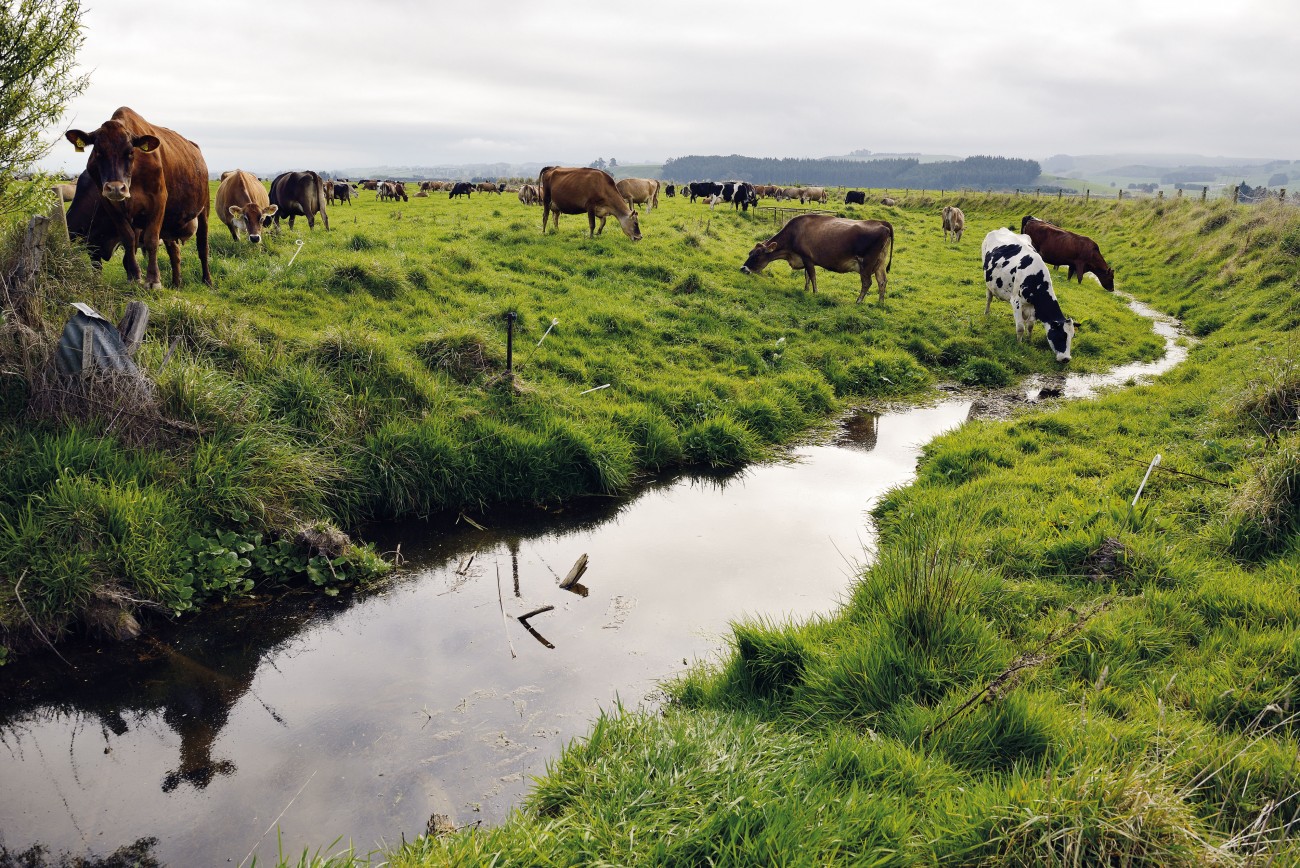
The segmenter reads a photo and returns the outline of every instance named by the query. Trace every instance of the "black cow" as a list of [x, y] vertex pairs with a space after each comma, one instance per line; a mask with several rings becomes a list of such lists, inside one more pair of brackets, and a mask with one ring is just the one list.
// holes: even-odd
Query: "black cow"
[[282, 173], [272, 181], [269, 193], [270, 202], [278, 207], [273, 220], [277, 230], [282, 217], [288, 217], [290, 229], [294, 227], [295, 216], [305, 216], [310, 228], [314, 230], [315, 216], [319, 211], [326, 230], [330, 230], [326, 208], [327, 196], [325, 183], [318, 173], [311, 171]]
[[665, 195], [668, 197], [676, 197], [676, 186], [673, 184], [667, 184], [665, 190]]
[[468, 182], [456, 182], [449, 193], [449, 198], [453, 198], [462, 195], [469, 198], [474, 189], [474, 185]]
[[865, 205], [865, 192], [861, 191], [848, 191], [845, 195], [845, 204], [850, 204]]

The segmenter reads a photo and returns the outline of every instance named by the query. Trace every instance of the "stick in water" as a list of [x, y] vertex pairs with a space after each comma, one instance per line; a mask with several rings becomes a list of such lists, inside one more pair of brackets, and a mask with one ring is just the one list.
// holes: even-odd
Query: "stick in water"
[[510, 639], [509, 634], [508, 622], [504, 610], [503, 598], [501, 589], [500, 570], [499, 561], [496, 566], [499, 605], [503, 621], [503, 625], [512, 659], [517, 657]]

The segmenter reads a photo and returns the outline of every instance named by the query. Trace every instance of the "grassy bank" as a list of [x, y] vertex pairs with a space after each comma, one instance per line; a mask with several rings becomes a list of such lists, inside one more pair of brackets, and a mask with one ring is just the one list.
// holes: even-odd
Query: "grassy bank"
[[[1099, 237], [1124, 289], [1184, 319], [1197, 341], [1188, 361], [1163, 378], [1088, 401], [1018, 413], [1006, 421], [970, 423], [928, 446], [915, 484], [892, 493], [875, 509], [880, 551], [841, 610], [805, 624], [737, 623], [728, 662], [719, 670], [696, 672], [670, 688], [674, 700], [663, 715], [610, 713], [552, 767], [521, 811], [499, 828], [423, 838], [389, 855], [392, 865], [908, 864], [1081, 865], [1300, 864], [1300, 747], [1296, 729], [1300, 682], [1300, 540], [1297, 530], [1300, 286], [1300, 215], [1294, 209], [1146, 202], [1067, 210], [1047, 202], [1034, 213]], [[965, 208], [1001, 224], [1026, 209], [1014, 201], [991, 200]], [[1163, 456], [1134, 509], [1131, 502], [1155, 453]], [[934, 203], [917, 199], [901, 206], [928, 215]], [[1063, 287], [1068, 312], [1078, 293]]]
[[[620, 495], [649, 475], [688, 466], [734, 466], [762, 458], [850, 402], [895, 400], [925, 394], [939, 381], [994, 387], [1057, 366], [1042, 341], [1017, 345], [1007, 310], [985, 319], [977, 243], [987, 228], [1018, 219], [1021, 201], [971, 199], [969, 236], [959, 248], [942, 241], [936, 203], [847, 211], [894, 221], [897, 240], [887, 306], [855, 305], [857, 275], [828, 276], [816, 297], [803, 292], [803, 277], [779, 263], [760, 278], [741, 275], [738, 267], [753, 244], [774, 232], [770, 218], [670, 200], [642, 219], [646, 239], [634, 245], [615, 228], [589, 240], [583, 218], [565, 218], [560, 233], [542, 236], [539, 211], [507, 196], [433, 197], [383, 204], [366, 192], [356, 204], [331, 208], [333, 230], [282, 227], [263, 248], [236, 241], [215, 220], [212, 231], [213, 290], [202, 286], [192, 245], [183, 249], [184, 288], [147, 291], [128, 285], [119, 262], [93, 273], [80, 254], [55, 247], [49, 258], [31, 323], [5, 312], [0, 411], [0, 657], [90, 626], [111, 633], [142, 608], [184, 613], [215, 599], [273, 591], [289, 581], [327, 586], [381, 574], [384, 566], [365, 548], [316, 544], [366, 520], [485, 511], [499, 504], [551, 504], [578, 497]], [[155, 386], [127, 398], [106, 384], [71, 391], [49, 377], [51, 349], [73, 300], [88, 301], [113, 320], [133, 296], [147, 301], [153, 314], [138, 360]], [[1091, 280], [1062, 290], [1068, 313], [1086, 322], [1070, 368], [1088, 372], [1160, 352], [1142, 322]], [[507, 377], [504, 314], [517, 313], [513, 378]], [[1076, 223], [1105, 209], [1077, 204], [1062, 217]]]

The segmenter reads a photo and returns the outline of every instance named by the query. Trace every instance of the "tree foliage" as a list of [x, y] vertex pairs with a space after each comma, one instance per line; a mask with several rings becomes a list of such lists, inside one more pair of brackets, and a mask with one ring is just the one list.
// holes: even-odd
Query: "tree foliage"
[[52, 144], [42, 139], [43, 131], [61, 116], [68, 102], [85, 90], [89, 75], [76, 75], [75, 56], [84, 41], [80, 0], [7, 0], [0, 7], [0, 214], [29, 211], [35, 197], [43, 194], [44, 184], [30, 185], [21, 182]]
[[664, 165], [662, 177], [676, 181], [736, 179], [758, 183], [805, 184], [885, 188], [942, 189], [970, 188], [995, 189], [1032, 184], [1041, 174], [1040, 164], [1034, 160], [988, 156], [976, 156], [957, 161], [922, 163], [914, 158], [891, 158], [865, 161], [781, 158], [756, 158], [733, 155], [729, 156], [688, 156], [670, 159]]

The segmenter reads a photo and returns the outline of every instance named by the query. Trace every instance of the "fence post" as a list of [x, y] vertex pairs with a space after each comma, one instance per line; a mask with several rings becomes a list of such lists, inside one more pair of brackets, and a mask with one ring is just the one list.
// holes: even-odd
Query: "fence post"
[[507, 362], [506, 371], [508, 376], [513, 376], [513, 338], [514, 324], [517, 318], [517, 314], [513, 311], [509, 311], [504, 315], [507, 325]]
[[1238, 203], [1240, 191], [1240, 185], [1234, 185], [1233, 192], [1233, 197], [1232, 199], [1233, 205], [1237, 205]]
[[1281, 188], [1279, 194], [1279, 201], [1285, 201], [1286, 195], [1286, 188]]
[[1180, 199], [1183, 197], [1183, 190], [1181, 187], [1176, 189], [1175, 198]]
[[1203, 186], [1201, 201], [1204, 202], [1207, 200], [1208, 190], [1208, 186]]
[[1063, 188], [1059, 189], [1058, 190], [1058, 200], [1061, 200], [1063, 197]]
[[1164, 191], [1162, 190], [1158, 190], [1157, 193], [1157, 199], [1159, 200], [1163, 200], [1164, 196]]
[[1123, 189], [1122, 188], [1118, 190], [1118, 195], [1117, 199], [1122, 201], [1124, 193]]
[[1090, 201], [1090, 188], [1086, 188], [1085, 191], [1085, 200], [1086, 202]]

